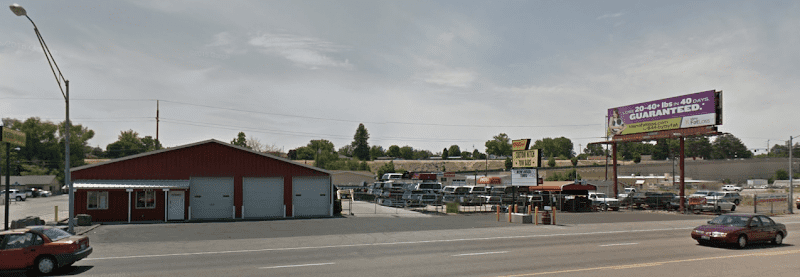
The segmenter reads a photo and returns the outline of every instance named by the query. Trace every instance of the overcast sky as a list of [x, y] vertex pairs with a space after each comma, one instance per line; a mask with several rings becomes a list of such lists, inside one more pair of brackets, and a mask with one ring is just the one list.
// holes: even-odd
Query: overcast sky
[[[70, 116], [74, 124], [80, 124], [97, 132], [89, 145], [104, 148], [129, 128], [143, 136], [156, 136], [156, 100], [160, 100], [160, 142], [169, 147], [215, 138], [229, 143], [240, 130], [266, 144], [289, 150], [315, 139], [328, 139], [338, 148], [352, 142], [358, 123], [364, 123], [370, 134], [369, 145], [413, 147], [437, 152], [454, 144], [467, 151], [485, 151], [484, 143], [501, 132], [512, 138], [570, 137], [576, 147], [603, 140], [606, 111], [611, 108], [710, 90], [723, 90], [724, 123], [719, 129], [739, 137], [751, 149], [761, 150], [800, 134], [797, 112], [800, 101], [800, 1], [235, 1], [18, 1], [34, 20], [70, 85]], [[12, 14], [7, 0], [0, 15], [0, 117], [24, 120], [32, 116], [55, 122], [64, 121], [64, 102], [29, 20]]]

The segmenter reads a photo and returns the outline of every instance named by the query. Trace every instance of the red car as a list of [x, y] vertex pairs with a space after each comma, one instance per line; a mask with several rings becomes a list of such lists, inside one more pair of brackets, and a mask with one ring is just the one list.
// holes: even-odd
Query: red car
[[767, 216], [755, 214], [728, 214], [716, 217], [704, 225], [694, 228], [691, 234], [692, 238], [702, 245], [721, 244], [733, 244], [739, 248], [743, 248], [751, 242], [770, 242], [776, 245], [780, 245], [788, 233], [784, 224], [777, 223]]
[[93, 249], [89, 244], [89, 238], [85, 236], [76, 236], [57, 228], [49, 226], [30, 226], [25, 228], [9, 230], [0, 232], [0, 270], [32, 269], [39, 274], [49, 274], [60, 267], [69, 266], [91, 254]]

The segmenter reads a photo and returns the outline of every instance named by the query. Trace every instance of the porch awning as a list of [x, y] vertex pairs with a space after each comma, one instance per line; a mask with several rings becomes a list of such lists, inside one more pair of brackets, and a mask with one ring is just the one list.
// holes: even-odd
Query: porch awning
[[149, 189], [189, 189], [189, 180], [78, 180], [73, 183], [74, 189]]

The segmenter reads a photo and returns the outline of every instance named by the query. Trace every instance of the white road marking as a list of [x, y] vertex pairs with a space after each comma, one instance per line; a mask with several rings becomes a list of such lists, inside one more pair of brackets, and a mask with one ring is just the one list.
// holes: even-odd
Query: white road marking
[[620, 243], [618, 244], [614, 244], [600, 245], [600, 247], [616, 246], [620, 246], [635, 245], [640, 244], [638, 243]]
[[141, 258], [152, 258], [178, 256], [209, 255], [229, 254], [234, 253], [267, 252], [282, 251], [305, 250], [356, 247], [368, 247], [394, 245], [401, 245], [441, 243], [492, 240], [515, 239], [538, 238], [572, 236], [601, 235], [610, 234], [638, 233], [664, 231], [690, 230], [695, 227], [681, 227], [677, 228], [670, 228], [630, 230], [592, 232], [572, 233], [550, 234], [512, 236], [474, 238], [453, 239], [439, 240], [415, 241], [374, 243], [339, 245], [298, 247], [286, 248], [276, 248], [241, 250], [218, 251], [186, 253], [162, 254], [110, 257], [88, 258], [83, 259], [84, 261], [93, 260], [128, 259]]
[[510, 252], [508, 251], [500, 251], [498, 252], [491, 252], [475, 253], [471, 253], [463, 254], [451, 255], [454, 256], [468, 256], [481, 255], [498, 254], [502, 254]]
[[278, 266], [266, 267], [261, 267], [258, 269], [273, 269], [282, 268], [301, 267], [312, 266], [327, 265], [331, 265], [336, 263], [318, 263], [316, 264], [309, 264], [291, 265]]

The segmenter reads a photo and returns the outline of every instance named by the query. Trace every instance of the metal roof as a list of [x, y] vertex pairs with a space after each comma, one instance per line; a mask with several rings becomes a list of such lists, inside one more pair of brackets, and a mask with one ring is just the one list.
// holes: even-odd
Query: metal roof
[[287, 159], [269, 154], [256, 151], [248, 148], [230, 144], [214, 139], [207, 140], [189, 144], [152, 151], [110, 160], [108, 161], [98, 163], [85, 165], [79, 167], [71, 168], [71, 172], [118, 162], [128, 160], [135, 159], [141, 157], [159, 154], [162, 153], [201, 145], [210, 143], [214, 143], [252, 153], [284, 162], [303, 167], [323, 173], [330, 174], [329, 171], [316, 167], [297, 162]]
[[162, 189], [166, 188], [171, 189], [189, 189], [189, 180], [76, 180], [73, 184], [74, 189]]

